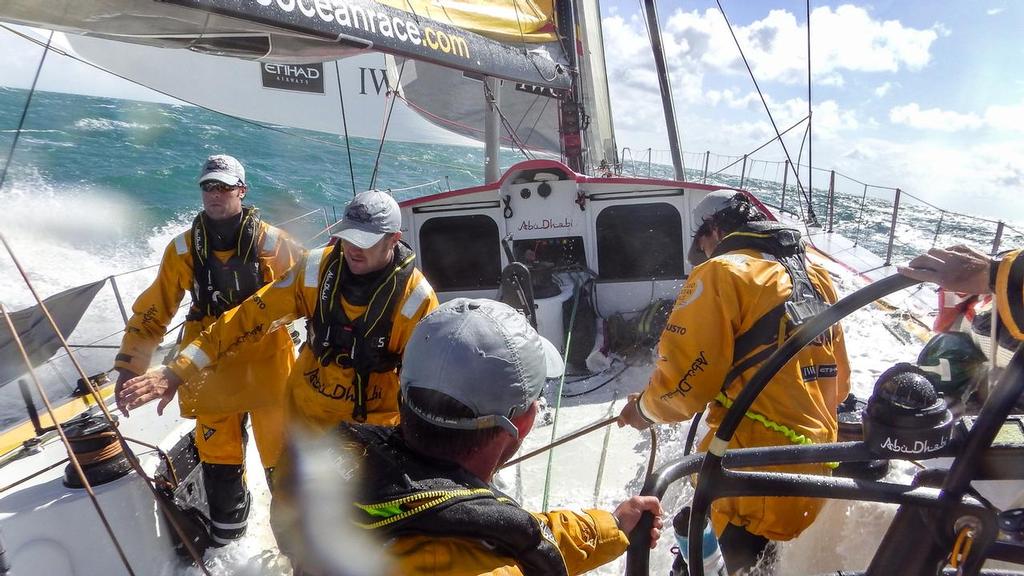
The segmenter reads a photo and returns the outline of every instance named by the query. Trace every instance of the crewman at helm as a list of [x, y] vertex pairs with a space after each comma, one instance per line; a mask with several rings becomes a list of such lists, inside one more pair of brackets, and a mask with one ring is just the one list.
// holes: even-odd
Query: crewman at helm
[[162, 407], [172, 398], [179, 385], [195, 382], [200, 374], [244, 349], [247, 342], [259, 340], [278, 326], [300, 317], [307, 319], [306, 339], [288, 383], [289, 422], [319, 434], [345, 421], [387, 425], [398, 423], [398, 366], [414, 325], [438, 304], [437, 296], [415, 264], [413, 251], [401, 241], [401, 213], [397, 202], [386, 192], [371, 190], [357, 195], [347, 206], [336, 244], [309, 251], [302, 262], [224, 316], [188, 344], [169, 365], [128, 382], [118, 398], [130, 409], [160, 397]]
[[[655, 423], [686, 421], [703, 410], [711, 431], [703, 438], [700, 449], [706, 451], [728, 408], [763, 362], [774, 352], [789, 332], [836, 300], [836, 293], [826, 270], [807, 263], [798, 231], [766, 220], [746, 195], [730, 190], [710, 192], [692, 211], [692, 222], [699, 224], [688, 256], [696, 266], [677, 298], [666, 327], [659, 340], [656, 367], [643, 393], [632, 395], [619, 416], [619, 424], [643, 429]], [[837, 437], [837, 406], [849, 393], [849, 365], [841, 329], [836, 325], [786, 364], [765, 387], [742, 420], [728, 448], [740, 448], [834, 442]], [[770, 542], [795, 538], [815, 520], [824, 500], [812, 498], [739, 497], [716, 500], [711, 509], [712, 524], [719, 539], [729, 573], [754, 565], [765, 552], [771, 552]], [[758, 469], [829, 475], [826, 463], [767, 467]]]
[[935, 283], [949, 290], [970, 294], [994, 294], [1000, 320], [1016, 340], [1024, 340], [1024, 251], [1019, 249], [1011, 251], [997, 258], [992, 258], [964, 245], [956, 245], [946, 249], [934, 248], [915, 258], [906, 266], [899, 269], [900, 273], [913, 279]]
[[[179, 235], [166, 247], [155, 281], [137, 298], [114, 364], [119, 373], [116, 389], [118, 405], [127, 416], [127, 407], [122, 395], [126, 381], [149, 369], [152, 354], [161, 341], [187, 290], [192, 300], [183, 329], [183, 339], [188, 343], [214, 322], [260, 288], [281, 277], [301, 256], [302, 250], [283, 231], [262, 221], [256, 208], [242, 204], [248, 190], [243, 165], [229, 155], [212, 155], [205, 161], [198, 181], [204, 208], [194, 219], [192, 227]], [[247, 440], [246, 423], [251, 416], [252, 428], [263, 465], [269, 473], [276, 464], [283, 446], [285, 384], [294, 361], [294, 350], [285, 325], [268, 332], [267, 337], [238, 349], [238, 353], [213, 368], [197, 372], [190, 386], [182, 387], [178, 405], [183, 416], [196, 419], [195, 441], [202, 464], [210, 512], [212, 545], [223, 545], [245, 534], [250, 499], [244, 476], [244, 446]]]

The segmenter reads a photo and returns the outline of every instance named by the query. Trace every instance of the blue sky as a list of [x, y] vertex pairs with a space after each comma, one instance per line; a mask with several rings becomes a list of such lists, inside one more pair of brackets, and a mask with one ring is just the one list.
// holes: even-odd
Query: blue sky
[[[911, 0], [865, 4], [812, 2], [812, 27], [814, 164], [869, 183], [900, 188], [944, 208], [1024, 223], [1024, 64], [1024, 3], [1008, 0], [992, 2], [928, 2]], [[742, 155], [775, 136], [715, 2], [664, 0], [658, 4], [684, 151]], [[619, 147], [630, 146], [635, 157], [652, 147], [654, 160], [670, 164], [664, 121], [647, 36], [638, 1], [606, 0], [601, 3], [613, 111]], [[723, 0], [723, 4], [780, 128], [789, 126], [806, 115], [806, 19], [803, 2]], [[153, 98], [144, 90], [53, 56], [40, 84], [42, 88], [136, 98]], [[22, 85], [28, 82], [38, 58], [38, 49], [4, 32], [0, 36], [0, 83]], [[783, 160], [782, 148], [774, 144], [758, 154], [761, 159]], [[797, 129], [786, 140], [792, 155], [799, 149], [803, 130]], [[815, 175], [815, 186], [824, 186], [824, 176]]]
[[[865, 4], [815, 2], [811, 2], [814, 124], [814, 166], [834, 169], [867, 183], [897, 187], [947, 209], [1024, 222], [1024, 40], [1024, 4], [1017, 2], [879, 2]], [[684, 150], [743, 155], [775, 135], [715, 2], [659, 2], [660, 18], [667, 50]], [[723, 5], [781, 130], [806, 115], [806, 19], [803, 2], [758, 2], [723, 0]], [[644, 25], [636, 2], [616, 1], [602, 3], [616, 133], [621, 145], [668, 150]], [[793, 156], [799, 148], [803, 130], [794, 130], [786, 140]], [[781, 148], [775, 144], [759, 154], [759, 158], [784, 159]], [[825, 186], [825, 176], [815, 175], [815, 186]], [[667, 151], [653, 157], [668, 162]]]

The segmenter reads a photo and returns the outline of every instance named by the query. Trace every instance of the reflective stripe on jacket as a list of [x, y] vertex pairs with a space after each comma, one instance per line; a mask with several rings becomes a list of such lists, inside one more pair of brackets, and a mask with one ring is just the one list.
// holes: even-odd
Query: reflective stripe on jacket
[[[294, 360], [291, 339], [283, 327], [254, 346], [247, 347], [215, 370], [196, 375], [190, 386], [182, 386], [179, 390], [179, 402], [183, 416], [193, 416], [198, 413], [231, 413], [280, 403], [286, 379]], [[115, 366], [140, 375], [149, 368], [154, 350], [160, 343], [185, 294], [193, 286], [193, 264], [190, 233], [186, 230], [171, 241], [166, 248], [155, 280], [137, 299], [133, 306], [133, 316], [129, 319]], [[303, 250], [281, 230], [262, 222], [258, 240], [260, 267], [264, 281], [268, 283], [283, 276], [300, 257]], [[182, 343], [190, 342], [216, 320], [212, 316], [196, 321], [185, 321]], [[223, 262], [234, 254], [234, 250], [213, 252]]]
[[1002, 259], [996, 276], [995, 294], [1000, 318], [1009, 329], [1014, 338], [1024, 341], [1024, 258], [1022, 250], [1016, 250], [1005, 255]]
[[[753, 250], [739, 250], [710, 259], [695, 269], [680, 293], [658, 345], [658, 356], [654, 372], [638, 406], [647, 418], [660, 422], [685, 421], [704, 410], [711, 432], [703, 439], [701, 450], [705, 450], [727, 410], [713, 399], [720, 393], [724, 378], [739, 359], [733, 357], [734, 341], [759, 319], [788, 298], [793, 284], [783, 266], [773, 259]], [[849, 392], [849, 367], [842, 330], [837, 325], [830, 338], [807, 347], [781, 369], [749, 409], [816, 443], [835, 441], [837, 432], [836, 408]], [[779, 498], [745, 497], [717, 501], [712, 510], [712, 520], [719, 535], [729, 522], [745, 527], [749, 531], [777, 541], [791, 539], [812, 523], [823, 502], [809, 498]], [[743, 417], [729, 448], [741, 448], [791, 444], [791, 439], [753, 419]], [[821, 295], [830, 303], [836, 301], [836, 293], [826, 270], [808, 264], [808, 275]], [[743, 371], [724, 393], [734, 400], [759, 367], [759, 363]], [[825, 464], [767, 467], [757, 469], [828, 474]]]
[[[227, 313], [188, 345], [169, 367], [185, 381], [192, 381], [201, 369], [236, 353], [246, 341], [261, 339], [268, 332], [295, 319], [311, 317], [315, 310], [320, 279], [332, 250], [339, 248], [330, 246], [309, 251], [303, 261], [282, 278], [264, 287], [251, 298]], [[317, 430], [325, 430], [345, 421], [351, 421], [355, 401], [354, 370], [332, 363], [322, 367], [306, 344], [304, 344], [289, 379], [288, 388], [290, 416]], [[395, 354], [402, 353], [416, 323], [427, 313], [438, 306], [437, 296], [418, 268], [408, 279], [401, 299], [394, 311], [388, 349]], [[393, 424], [398, 422], [398, 380], [397, 369], [384, 373], [372, 373], [367, 388], [367, 424]], [[342, 300], [346, 313], [351, 319], [361, 315], [366, 307], [353, 306]]]

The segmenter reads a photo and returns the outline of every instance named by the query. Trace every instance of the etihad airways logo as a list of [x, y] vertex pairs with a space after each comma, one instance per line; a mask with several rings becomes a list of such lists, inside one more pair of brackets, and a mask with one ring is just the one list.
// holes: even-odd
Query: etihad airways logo
[[403, 12], [372, 3], [346, 0], [256, 0], [257, 4], [267, 7], [274, 5], [279, 9], [290, 14], [298, 10], [304, 17], [312, 19], [317, 18], [327, 23], [336, 22], [339, 26], [379, 35], [394, 39], [417, 46], [424, 46], [436, 51], [468, 59], [470, 58], [469, 45], [464, 37], [428, 26], [421, 27], [416, 21], [405, 17]]

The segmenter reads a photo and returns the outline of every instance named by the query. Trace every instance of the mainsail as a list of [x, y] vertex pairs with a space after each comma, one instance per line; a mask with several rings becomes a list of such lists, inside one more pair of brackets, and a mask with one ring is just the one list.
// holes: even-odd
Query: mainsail
[[6, 0], [0, 7], [0, 19], [37, 27], [162, 47], [184, 48], [205, 53], [274, 62], [299, 63], [331, 60], [351, 54], [353, 49], [371, 49], [484, 75], [560, 89], [570, 86], [570, 74], [544, 46], [499, 41], [461, 26], [493, 31], [496, 37], [507, 39], [518, 31], [520, 39], [544, 35], [548, 14], [540, 8], [520, 9], [521, 2], [503, 0], [505, 10], [472, 10], [472, 3], [456, 3], [464, 9], [449, 12], [448, 3], [432, 8], [432, 2], [377, 2], [370, 0], [167, 0], [161, 3], [148, 0], [70, 0], [39, 2], [35, 0]]

